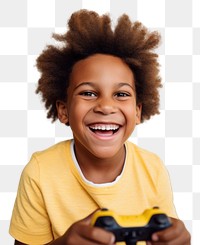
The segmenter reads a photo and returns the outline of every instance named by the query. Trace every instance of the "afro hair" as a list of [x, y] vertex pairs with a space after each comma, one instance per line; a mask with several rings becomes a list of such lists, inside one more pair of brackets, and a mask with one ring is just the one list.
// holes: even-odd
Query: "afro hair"
[[157, 31], [151, 32], [139, 22], [131, 22], [128, 16], [124, 14], [119, 18], [115, 28], [112, 28], [111, 17], [107, 14], [100, 16], [95, 11], [79, 10], [71, 15], [68, 24], [68, 30], [64, 35], [57, 34], [53, 34], [53, 38], [62, 45], [48, 45], [43, 51], [37, 59], [37, 68], [41, 73], [36, 92], [41, 94], [47, 110], [47, 118], [51, 118], [53, 122], [58, 118], [56, 106], [56, 100], [67, 100], [67, 90], [70, 80], [70, 75], [74, 64], [79, 61], [97, 53], [113, 55], [119, 57], [129, 66], [133, 73], [135, 78], [136, 96], [137, 104], [142, 104], [142, 109], [141, 122], [148, 119], [152, 116], [159, 113], [159, 89], [161, 87], [161, 79], [159, 75], [159, 64], [157, 61], [158, 55], [153, 51], [158, 47], [160, 40], [160, 36]]

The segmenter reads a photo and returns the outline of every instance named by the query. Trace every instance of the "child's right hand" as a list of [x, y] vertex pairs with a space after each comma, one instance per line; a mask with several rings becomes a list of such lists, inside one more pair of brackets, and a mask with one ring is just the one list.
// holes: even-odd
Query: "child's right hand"
[[64, 244], [69, 245], [99, 245], [114, 245], [115, 243], [115, 237], [112, 233], [102, 229], [103, 228], [94, 227], [90, 225], [92, 216], [95, 213], [91, 213], [88, 217], [75, 223], [69, 228], [63, 236], [62, 239], [63, 237]]

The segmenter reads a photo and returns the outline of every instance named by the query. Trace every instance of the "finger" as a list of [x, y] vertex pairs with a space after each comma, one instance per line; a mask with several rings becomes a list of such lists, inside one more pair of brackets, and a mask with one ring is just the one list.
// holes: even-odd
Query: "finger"
[[172, 219], [172, 226], [162, 231], [154, 233], [152, 236], [152, 241], [157, 242], [156, 244], [162, 244], [162, 242], [167, 242], [171, 245], [180, 244], [184, 245], [185, 244], [191, 244], [189, 243], [190, 239], [190, 235], [186, 228], [185, 227], [184, 223], [181, 221], [176, 219]]
[[84, 223], [89, 225], [91, 222], [91, 220], [95, 212], [99, 210], [99, 208], [97, 209], [93, 212], [83, 219], [82, 220]]
[[169, 241], [175, 239], [176, 235], [175, 236], [175, 232], [173, 228], [168, 228], [168, 229], [154, 233], [152, 236], [152, 241], [156, 242], [161, 241], [166, 242], [164, 241]]
[[97, 245], [99, 244], [104, 245], [102, 244], [109, 245], [113, 245], [114, 241], [113, 234], [96, 227], [93, 227], [84, 223], [85, 222], [76, 222], [78, 223], [74, 223], [66, 233], [65, 238], [65, 240], [66, 244], [71, 245], [82, 245], [86, 244], [89, 245], [90, 243], [93, 244]]
[[114, 244], [115, 240], [115, 238], [114, 234], [103, 229], [102, 228], [89, 226], [83, 225], [80, 230], [81, 230], [80, 234], [82, 237], [91, 241], [94, 241], [101, 244]]
[[86, 237], [81, 237], [80, 234], [77, 234], [77, 236], [70, 237], [70, 239], [68, 239], [67, 244], [72, 245], [101, 245], [103, 244], [96, 241], [94, 241], [84, 238]]
[[111, 243], [104, 243], [96, 241], [88, 240], [87, 238], [87, 240], [84, 238], [80, 237], [80, 239], [76, 241], [78, 242], [75, 244], [82, 245], [114, 245], [114, 243], [110, 244]]

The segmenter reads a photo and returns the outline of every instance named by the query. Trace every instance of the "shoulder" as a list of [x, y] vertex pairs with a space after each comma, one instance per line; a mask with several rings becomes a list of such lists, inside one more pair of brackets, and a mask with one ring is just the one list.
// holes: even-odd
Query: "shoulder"
[[165, 171], [165, 166], [160, 157], [156, 154], [152, 152], [142, 148], [133, 143], [129, 141], [125, 143], [127, 144], [126, 145], [128, 157], [128, 161], [130, 161], [133, 163], [135, 163], [134, 166], [140, 168], [144, 169], [151, 172], [156, 172]]
[[42, 151], [40, 151], [33, 153], [30, 160], [23, 170], [23, 175], [34, 176], [38, 176], [46, 172], [47, 173], [57, 171], [57, 169], [62, 169], [62, 166], [66, 165], [68, 159], [70, 154], [70, 148], [71, 140], [66, 140], [68, 141], [63, 141], [56, 144]]
[[32, 155], [32, 157], [39, 158], [51, 158], [53, 155], [53, 157], [57, 156], [57, 157], [61, 156], [67, 152], [70, 148], [71, 140], [65, 140], [67, 141], [62, 141], [44, 150], [36, 152]]
[[40, 165], [47, 165], [49, 166], [53, 164], [58, 164], [59, 162], [63, 162], [64, 159], [65, 161], [67, 157], [71, 154], [70, 151], [71, 140], [67, 140], [58, 143], [42, 151], [36, 152], [32, 155], [31, 160], [35, 161]]
[[142, 148], [130, 142], [127, 142], [126, 144], [128, 157], [127, 155], [129, 165], [133, 166], [132, 167], [134, 172], [138, 173], [146, 177], [144, 179], [150, 180], [153, 183], [158, 183], [165, 182], [164, 186], [165, 185], [167, 185], [169, 177], [168, 171], [165, 165], [158, 155], [152, 152]]
[[160, 157], [156, 154], [137, 145], [129, 141], [126, 142], [126, 147], [129, 155], [130, 154], [132, 153], [135, 157], [139, 157], [143, 159], [155, 160], [160, 162], [161, 161]]

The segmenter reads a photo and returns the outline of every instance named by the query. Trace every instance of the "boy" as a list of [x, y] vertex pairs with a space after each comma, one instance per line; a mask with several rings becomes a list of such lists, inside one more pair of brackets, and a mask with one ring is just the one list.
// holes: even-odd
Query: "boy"
[[99, 208], [105, 207], [123, 215], [141, 214], [145, 209], [158, 206], [172, 218], [172, 227], [160, 232], [153, 234], [151, 244], [161, 244], [186, 245], [190, 244], [190, 236], [182, 221], [178, 220], [173, 203], [172, 193], [168, 176], [163, 165], [157, 156], [127, 141], [136, 125], [158, 113], [159, 99], [158, 89], [161, 85], [157, 60], [157, 55], [151, 51], [159, 44], [159, 37], [157, 33], [151, 33], [138, 22], [131, 23], [128, 16], [124, 15], [120, 18], [114, 32], [111, 28], [110, 18], [106, 15], [101, 17], [94, 12], [82, 10], [73, 14], [69, 21], [69, 31], [63, 35], [54, 35], [55, 39], [63, 43], [63, 47], [48, 46], [37, 60], [37, 67], [42, 73], [36, 93], [41, 93], [48, 113], [48, 118], [58, 119], [63, 123], [71, 127], [73, 134], [73, 140], [61, 142], [42, 152], [35, 153], [22, 173], [10, 227], [10, 233], [16, 239], [14, 244], [38, 244], [65, 245], [115, 244], [115, 239], [112, 233], [96, 227], [92, 227], [90, 223], [92, 214]]

